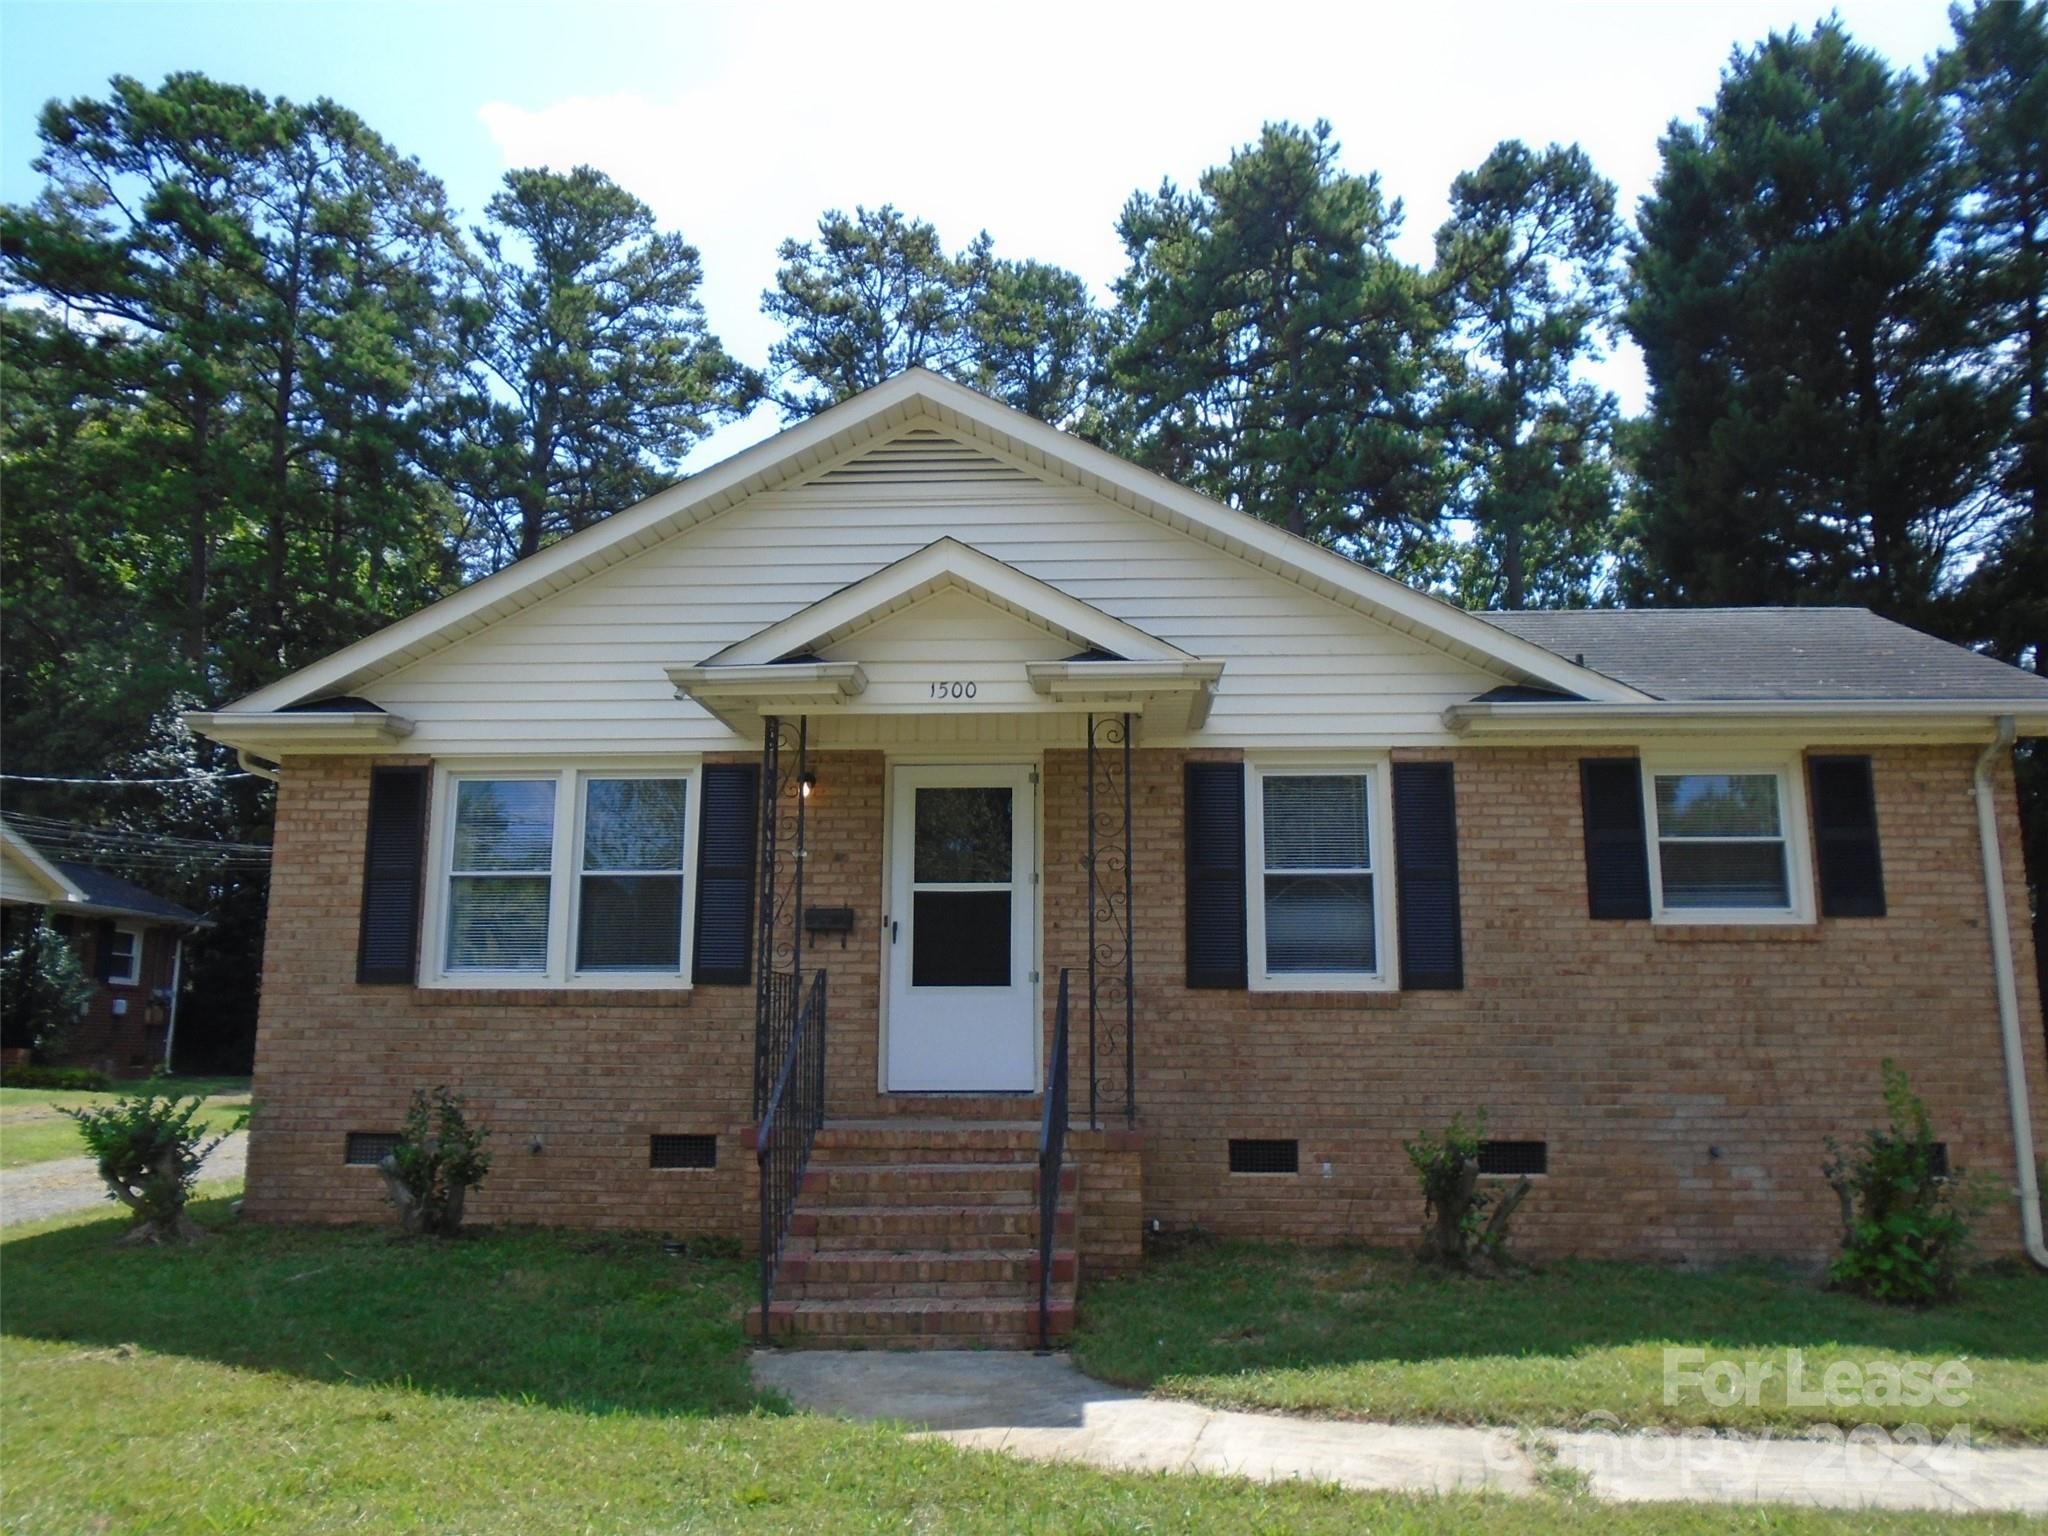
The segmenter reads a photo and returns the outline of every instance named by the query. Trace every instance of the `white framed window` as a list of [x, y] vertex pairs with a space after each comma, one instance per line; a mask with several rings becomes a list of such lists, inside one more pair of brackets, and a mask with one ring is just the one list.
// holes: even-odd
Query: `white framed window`
[[115, 985], [130, 986], [137, 984], [140, 978], [143, 943], [140, 928], [126, 925], [116, 925], [110, 930], [109, 943], [110, 949], [104, 968], [108, 982]]
[[1385, 761], [1352, 759], [1337, 761], [1273, 761], [1247, 764], [1247, 936], [1250, 986], [1255, 990], [1387, 990], [1397, 985], [1391, 943], [1394, 892], [1386, 830], [1392, 821]]
[[436, 779], [429, 888], [430, 986], [688, 987], [690, 973], [699, 768], [670, 761], [575, 767], [443, 766]]
[[1796, 761], [1772, 757], [1644, 758], [1644, 797], [1650, 837], [1650, 878], [1654, 919], [1666, 923], [1804, 923], [1812, 920], [1811, 879], [1803, 783]]

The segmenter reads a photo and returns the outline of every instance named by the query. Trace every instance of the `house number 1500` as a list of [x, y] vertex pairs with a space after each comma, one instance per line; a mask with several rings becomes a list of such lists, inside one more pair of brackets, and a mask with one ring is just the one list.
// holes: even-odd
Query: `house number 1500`
[[930, 698], [936, 700], [973, 700], [977, 693], [977, 684], [972, 681], [935, 681], [930, 683]]

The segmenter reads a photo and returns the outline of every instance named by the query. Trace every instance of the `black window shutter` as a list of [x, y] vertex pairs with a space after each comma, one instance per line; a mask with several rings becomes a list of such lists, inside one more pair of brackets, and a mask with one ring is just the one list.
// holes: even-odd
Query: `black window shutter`
[[1245, 775], [1242, 763], [1193, 761], [1186, 764], [1187, 985], [1191, 988], [1246, 989], [1247, 985], [1245, 830]]
[[1647, 919], [1651, 914], [1640, 762], [1631, 758], [1581, 760], [1585, 847], [1590, 917], [1597, 919]]
[[1454, 770], [1450, 762], [1401, 762], [1392, 767], [1401, 982], [1404, 990], [1460, 989], [1463, 985]]
[[373, 768], [371, 774], [358, 955], [357, 981], [366, 984], [411, 984], [416, 976], [430, 770], [423, 766]]
[[1830, 917], [1883, 917], [1887, 911], [1879, 837], [1872, 760], [1867, 756], [1810, 756], [1808, 765], [1813, 807], [1822, 915]]
[[113, 971], [115, 924], [110, 920], [95, 921], [93, 932], [95, 978], [104, 983], [112, 979]]
[[708, 764], [702, 773], [703, 799], [700, 809], [697, 907], [693, 961], [693, 981], [709, 985], [745, 985], [751, 980], [757, 827], [759, 815], [759, 769], [757, 764]]

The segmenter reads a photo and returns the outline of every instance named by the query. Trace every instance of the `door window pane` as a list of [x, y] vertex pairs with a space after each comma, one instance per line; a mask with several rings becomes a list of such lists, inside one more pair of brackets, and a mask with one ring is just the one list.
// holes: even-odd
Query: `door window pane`
[[1008, 883], [1012, 878], [1012, 789], [1005, 787], [947, 787], [916, 789], [913, 878], [916, 883]]
[[551, 780], [461, 780], [455, 786], [455, 820], [449, 882], [446, 965], [448, 970], [541, 971], [546, 967], [553, 845], [555, 782]]
[[1012, 893], [1006, 890], [961, 892], [915, 892], [913, 898], [911, 983], [920, 987], [1009, 987], [1012, 979], [1011, 933]]
[[687, 780], [679, 778], [620, 778], [587, 780], [578, 906], [576, 968], [580, 971], [677, 971], [680, 966]]

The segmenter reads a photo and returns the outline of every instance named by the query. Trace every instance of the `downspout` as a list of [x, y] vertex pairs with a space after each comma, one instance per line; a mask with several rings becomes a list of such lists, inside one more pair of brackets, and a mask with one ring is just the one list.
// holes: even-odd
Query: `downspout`
[[1986, 893], [1993, 965], [2018, 1177], [2023, 1241], [2028, 1258], [2038, 1267], [2048, 1271], [2048, 1243], [2044, 1243], [2041, 1197], [2034, 1147], [2005, 880], [1991, 775], [1993, 762], [2012, 749], [2016, 736], [2016, 719], [2009, 715], [1997, 717], [1995, 735], [1975, 761], [1974, 790]]
[[168, 1074], [173, 1071], [175, 1037], [182, 976], [183, 932], [178, 932], [174, 938], [174, 960], [167, 1014], [167, 1028], [163, 1070]]
[[237, 749], [236, 755], [238, 764], [246, 771], [275, 783], [281, 782], [281, 770], [277, 764], [266, 764], [255, 758], [245, 749]]

